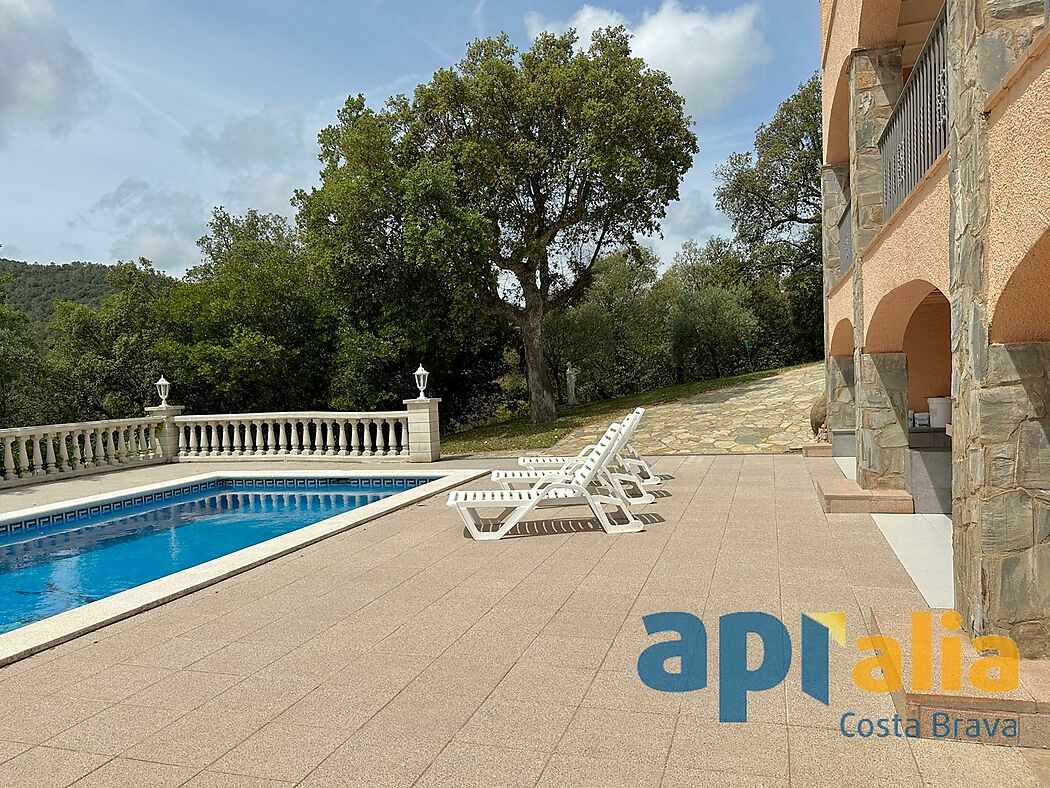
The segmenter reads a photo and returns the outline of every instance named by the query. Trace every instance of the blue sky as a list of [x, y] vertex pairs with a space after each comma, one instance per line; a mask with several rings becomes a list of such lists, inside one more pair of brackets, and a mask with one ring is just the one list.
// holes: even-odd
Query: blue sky
[[468, 40], [505, 31], [522, 47], [540, 30], [588, 29], [622, 22], [635, 36], [635, 51], [670, 74], [695, 120], [701, 151], [682, 185], [682, 200], [669, 209], [664, 238], [651, 242], [667, 263], [684, 240], [728, 232], [726, 219], [714, 210], [712, 170], [732, 152], [749, 148], [756, 125], [817, 68], [819, 10], [817, 0], [721, 0], [704, 3], [601, 0], [588, 4], [552, 0], [437, 2], [333, 2], [249, 0], [0, 0], [0, 256], [44, 262], [81, 259], [108, 263], [145, 255], [165, 270], [180, 274], [200, 260], [195, 245], [215, 204], [237, 213], [253, 208], [293, 215], [288, 202], [294, 189], [317, 183], [316, 136], [349, 94], [363, 93], [377, 107], [391, 93], [408, 92], [436, 69], [458, 61]]

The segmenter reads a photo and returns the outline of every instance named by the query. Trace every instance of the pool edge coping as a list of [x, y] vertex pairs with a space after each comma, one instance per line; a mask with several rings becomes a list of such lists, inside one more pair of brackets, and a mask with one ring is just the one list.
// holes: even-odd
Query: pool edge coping
[[[24, 626], [0, 635], [0, 668], [144, 611], [185, 596], [326, 539], [360, 526], [488, 474], [488, 469], [443, 469], [439, 471], [413, 473], [405, 470], [371, 469], [364, 473], [359, 469], [354, 471], [329, 471], [323, 474], [327, 478], [371, 476], [391, 478], [437, 476], [429, 482], [258, 543]], [[240, 471], [231, 469], [197, 474], [172, 481], [162, 482], [24, 509], [18, 513], [62, 510], [198, 482], [240, 478], [316, 478], [320, 473], [311, 470], [279, 471]]]

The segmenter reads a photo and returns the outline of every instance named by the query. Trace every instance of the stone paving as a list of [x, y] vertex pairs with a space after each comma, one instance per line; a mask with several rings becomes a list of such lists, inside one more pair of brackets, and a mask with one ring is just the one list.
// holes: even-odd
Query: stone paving
[[[717, 643], [717, 615], [738, 610], [770, 611], [796, 629], [801, 611], [846, 610], [850, 638], [864, 633], [862, 614], [869, 606], [922, 609], [923, 599], [868, 515], [823, 515], [812, 482], [840, 474], [833, 461], [780, 455], [662, 457], [656, 469], [669, 477], [659, 499], [644, 510], [645, 532], [609, 537], [577, 510], [546, 510], [513, 538], [487, 543], [472, 542], [441, 497], [417, 504], [0, 670], [0, 785], [32, 788], [185, 786], [189, 788], [524, 787], [681, 788], [688, 786], [1038, 786], [1038, 755], [1009, 748], [926, 740], [844, 738], [837, 727], [844, 709], [875, 717], [894, 714], [889, 698], [858, 693], [848, 678], [852, 654], [834, 648], [829, 708], [800, 694], [797, 664], [783, 685], [751, 698], [748, 724], [721, 724], [717, 718], [717, 685], [683, 696], [656, 693], [640, 684], [634, 668], [640, 651], [651, 643], [640, 622], [643, 614], [664, 610], [690, 610], [706, 619], [712, 644]], [[93, 492], [208, 469], [198, 465], [127, 470], [92, 478]], [[23, 492], [22, 502], [60, 499], [75, 482], [52, 482]]]
[[[797, 451], [814, 439], [810, 423], [810, 409], [825, 388], [823, 364], [815, 364], [770, 377], [649, 408], [631, 443], [646, 455], [685, 454], [753, 454]], [[574, 431], [558, 442], [550, 452], [575, 454], [582, 447], [597, 440], [608, 424], [598, 423]]]

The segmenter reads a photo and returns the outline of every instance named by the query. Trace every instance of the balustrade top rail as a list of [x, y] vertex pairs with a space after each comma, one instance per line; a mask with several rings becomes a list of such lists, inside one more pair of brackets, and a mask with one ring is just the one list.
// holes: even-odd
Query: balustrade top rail
[[269, 412], [225, 414], [181, 415], [172, 417], [172, 421], [176, 423], [193, 423], [211, 421], [217, 421], [286, 420], [326, 420], [351, 419], [359, 420], [372, 419], [397, 419], [406, 417], [406, 411], [377, 411], [355, 412], [323, 411], [294, 411], [292, 412]]
[[26, 436], [33, 434], [54, 434], [63, 432], [113, 429], [148, 424], [159, 424], [163, 417], [155, 416], [144, 417], [110, 420], [102, 420], [70, 423], [16, 427], [0, 429], [0, 438]]
[[946, 10], [943, 6], [919, 55], [879, 142], [884, 170], [884, 217], [888, 218], [906, 199], [947, 146], [949, 121], [947, 95], [947, 55]]

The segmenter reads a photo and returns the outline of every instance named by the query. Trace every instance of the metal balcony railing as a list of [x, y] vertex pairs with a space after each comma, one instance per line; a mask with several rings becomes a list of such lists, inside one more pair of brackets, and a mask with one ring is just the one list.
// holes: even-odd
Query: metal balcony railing
[[839, 234], [840, 268], [840, 273], [844, 273], [849, 269], [853, 262], [852, 224], [851, 207], [848, 201], [838, 224]]
[[946, 5], [939, 14], [909, 76], [879, 143], [884, 169], [884, 216], [889, 217], [909, 195], [947, 146], [949, 122], [948, 111]]

